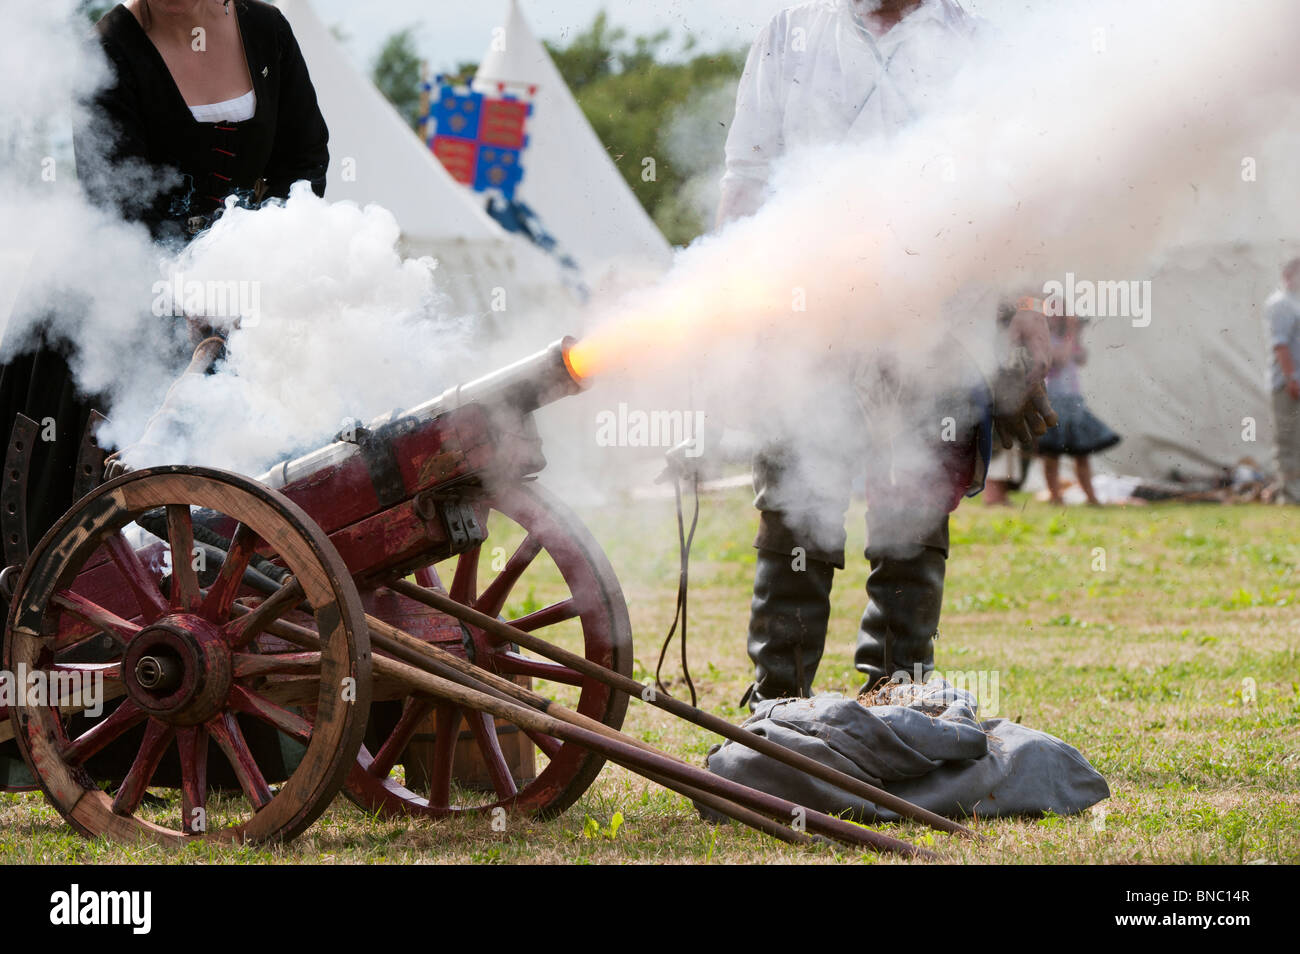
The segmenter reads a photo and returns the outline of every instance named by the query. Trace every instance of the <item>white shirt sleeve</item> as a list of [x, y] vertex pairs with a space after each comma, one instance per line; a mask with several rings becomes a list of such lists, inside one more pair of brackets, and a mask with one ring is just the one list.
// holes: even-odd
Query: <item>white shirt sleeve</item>
[[721, 184], [723, 217], [730, 218], [752, 213], [761, 205], [774, 161], [784, 152], [783, 127], [785, 93], [782, 74], [787, 42], [786, 13], [779, 13], [752, 46], [738, 86], [736, 108], [725, 146], [726, 168]]

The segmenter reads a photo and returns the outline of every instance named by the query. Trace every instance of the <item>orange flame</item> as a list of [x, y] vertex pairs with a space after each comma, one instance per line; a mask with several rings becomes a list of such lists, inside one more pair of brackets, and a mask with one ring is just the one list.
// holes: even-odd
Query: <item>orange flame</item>
[[598, 371], [599, 366], [594, 348], [585, 341], [577, 341], [564, 350], [563, 355], [566, 368], [576, 381], [581, 384]]

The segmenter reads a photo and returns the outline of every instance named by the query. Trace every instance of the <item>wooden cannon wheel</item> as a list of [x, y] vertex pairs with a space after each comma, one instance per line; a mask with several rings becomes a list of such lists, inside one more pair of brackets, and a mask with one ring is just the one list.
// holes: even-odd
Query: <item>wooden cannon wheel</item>
[[[6, 670], [36, 675], [50, 686], [101, 676], [110, 714], [93, 723], [71, 713], [83, 707], [60, 699], [21, 698], [11, 712], [20, 749], [45, 793], [69, 823], [85, 836], [178, 843], [193, 839], [256, 841], [292, 838], [308, 827], [329, 804], [357, 759], [371, 700], [369, 640], [360, 599], [346, 567], [329, 540], [301, 508], [255, 481], [215, 470], [165, 467], [134, 473], [106, 484], [77, 503], [40, 542], [25, 568], [10, 608], [4, 652]], [[287, 568], [298, 585], [260, 612], [234, 606], [249, 562], [261, 557]], [[294, 613], [321, 633], [321, 651], [308, 653], [268, 636], [263, 627], [283, 613]], [[218, 569], [204, 565], [206, 551], [195, 547], [193, 508], [205, 509], [204, 524], [221, 519], [233, 544]], [[136, 550], [127, 535], [144, 533], [130, 524], [151, 511], [164, 520], [169, 551], [160, 542]], [[264, 747], [253, 743], [262, 736], [297, 745], [300, 761], [279, 757], [286, 747], [274, 744], [278, 778]], [[125, 770], [118, 775], [98, 767], [115, 750]], [[219, 791], [210, 772], [232, 778]], [[314, 721], [305, 719], [294, 706], [311, 707]]]
[[[621, 587], [602, 549], [579, 519], [553, 495], [534, 484], [521, 484], [493, 494], [479, 512], [491, 535], [481, 546], [417, 575], [420, 583], [445, 587], [451, 598], [577, 652], [629, 677], [632, 669], [632, 631]], [[599, 773], [605, 759], [573, 745], [501, 725], [482, 713], [464, 712], [426, 696], [406, 695], [398, 721], [377, 745], [362, 749], [358, 764], [348, 779], [346, 791], [362, 808], [383, 813], [438, 817], [503, 807], [549, 817], [562, 812], [581, 796]], [[504, 676], [531, 678], [534, 689], [616, 729], [621, 727], [628, 703], [627, 696], [537, 655], [492, 641], [470, 626], [476, 664]], [[460, 748], [474, 747], [490, 783], [490, 791], [475, 791], [455, 775], [456, 745], [463, 737]], [[407, 762], [401, 775], [394, 769], [410, 743], [421, 736], [428, 738], [424, 785], [408, 786], [413, 767]], [[528, 756], [546, 760], [534, 777], [518, 777], [502, 750], [516, 751], [519, 744], [536, 747]]]

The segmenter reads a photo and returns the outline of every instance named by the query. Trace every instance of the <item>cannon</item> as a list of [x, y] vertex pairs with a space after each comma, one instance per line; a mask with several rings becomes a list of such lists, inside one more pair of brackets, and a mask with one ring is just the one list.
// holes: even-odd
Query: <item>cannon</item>
[[[415, 408], [347, 429], [326, 447], [277, 465], [257, 479], [201, 467], [166, 466], [131, 472], [90, 489], [3, 578], [10, 598], [3, 653], [5, 672], [24, 672], [33, 685], [75, 687], [84, 695], [17, 693], [0, 728], [0, 739], [15, 738], [35, 781], [69, 824], [86, 836], [178, 844], [193, 839], [260, 841], [292, 838], [310, 826], [340, 791], [368, 811], [420, 818], [509, 809], [548, 818], [569, 807], [611, 759], [712, 809], [790, 842], [805, 843], [814, 835], [874, 849], [917, 854], [924, 850], [711, 775], [619, 732], [631, 697], [640, 699], [946, 832], [965, 829], [632, 680], [632, 630], [618, 579], [596, 541], [564, 504], [532, 480], [546, 466], [533, 415], [540, 407], [586, 388], [569, 358], [575, 340], [566, 338], [516, 364], [454, 388]], [[105, 713], [89, 719], [84, 687], [99, 685]], [[12, 467], [5, 482], [21, 484], [21, 467]]]

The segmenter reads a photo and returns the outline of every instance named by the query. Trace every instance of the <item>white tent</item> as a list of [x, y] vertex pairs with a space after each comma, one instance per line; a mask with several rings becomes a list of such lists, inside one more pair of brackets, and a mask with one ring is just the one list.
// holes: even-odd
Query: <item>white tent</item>
[[[542, 223], [574, 258], [593, 282], [615, 264], [656, 271], [666, 268], [671, 259], [671, 248], [625, 182], [603, 144], [598, 139], [541, 42], [533, 34], [514, 0], [510, 0], [504, 32], [495, 36], [476, 72], [475, 89], [494, 94], [502, 83], [513, 89], [534, 86], [533, 111], [527, 126], [529, 141], [524, 157], [524, 174], [516, 195], [537, 213]], [[640, 163], [640, 156], [626, 160]]]
[[332, 201], [344, 200], [384, 206], [394, 214], [402, 230], [403, 251], [409, 255], [430, 255], [439, 261], [439, 284], [458, 308], [483, 314], [493, 309], [495, 288], [507, 290], [506, 301], [525, 301], [531, 306], [568, 302], [555, 261], [535, 247], [501, 228], [453, 179], [368, 78], [354, 66], [307, 0], [279, 0], [278, 6], [290, 22], [309, 69], [330, 134], [330, 160], [326, 196]]
[[1184, 475], [1204, 475], [1249, 457], [1270, 473], [1273, 467], [1271, 404], [1265, 380], [1269, 360], [1261, 304], [1278, 284], [1283, 249], [1261, 244], [1220, 244], [1178, 249], [1151, 276], [1151, 322], [1139, 328], [1128, 318], [1094, 319], [1083, 340], [1090, 356], [1081, 373], [1085, 397], [1092, 411], [1124, 437], [1122, 442], [1101, 458], [1114, 472], [1152, 478], [1166, 477], [1175, 467]]

